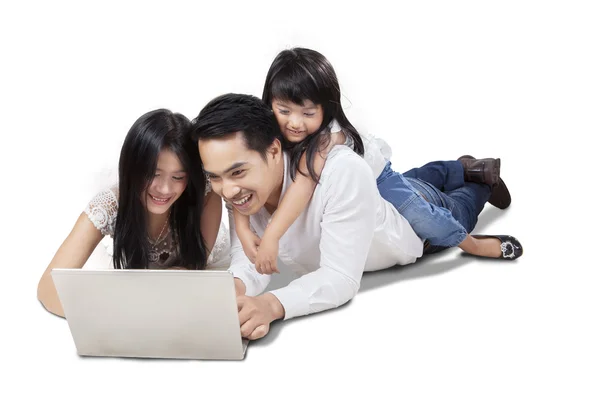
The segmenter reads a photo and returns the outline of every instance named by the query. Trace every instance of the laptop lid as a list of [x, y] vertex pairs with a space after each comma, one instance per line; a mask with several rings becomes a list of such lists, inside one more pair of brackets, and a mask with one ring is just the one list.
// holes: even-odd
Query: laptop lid
[[115, 270], [53, 269], [51, 273], [79, 356], [96, 356], [201, 359], [243, 359], [247, 343], [241, 337], [233, 276], [227, 271], [153, 270]]

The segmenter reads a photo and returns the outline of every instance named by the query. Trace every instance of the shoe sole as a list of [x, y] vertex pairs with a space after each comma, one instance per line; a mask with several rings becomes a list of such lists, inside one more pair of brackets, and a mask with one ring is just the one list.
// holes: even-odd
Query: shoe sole
[[500, 209], [505, 209], [509, 207], [512, 201], [510, 193], [504, 181], [500, 177], [499, 184], [494, 188], [493, 188], [488, 202], [492, 205]]

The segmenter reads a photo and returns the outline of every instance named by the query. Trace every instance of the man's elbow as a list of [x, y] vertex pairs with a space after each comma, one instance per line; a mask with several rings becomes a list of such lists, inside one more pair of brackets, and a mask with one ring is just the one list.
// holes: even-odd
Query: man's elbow
[[355, 297], [358, 292], [360, 287], [360, 283], [350, 278], [347, 278], [346, 277], [344, 287], [337, 291], [336, 302], [335, 307], [341, 306], [348, 302]]

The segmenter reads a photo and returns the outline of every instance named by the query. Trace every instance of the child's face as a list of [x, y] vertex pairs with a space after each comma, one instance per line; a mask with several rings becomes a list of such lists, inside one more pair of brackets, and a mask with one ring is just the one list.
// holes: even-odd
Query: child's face
[[305, 100], [303, 104], [299, 105], [289, 101], [274, 99], [271, 105], [281, 131], [284, 136], [289, 142], [296, 143], [301, 141], [318, 130], [323, 121], [323, 110], [321, 105], [316, 105], [309, 100]]

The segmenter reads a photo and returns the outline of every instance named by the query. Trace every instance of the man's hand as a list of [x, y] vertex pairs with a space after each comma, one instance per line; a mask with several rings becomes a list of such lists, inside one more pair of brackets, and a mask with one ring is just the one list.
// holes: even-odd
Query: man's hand
[[283, 307], [275, 295], [270, 293], [266, 293], [256, 297], [251, 297], [243, 295], [237, 297], [238, 311], [242, 337], [254, 340], [264, 337], [269, 332], [270, 323], [275, 320], [283, 318], [285, 314]]
[[277, 240], [270, 240], [265, 237], [264, 236], [258, 248], [255, 265], [257, 272], [269, 275], [273, 273], [279, 273], [277, 265], [278, 248], [279, 244]]
[[242, 280], [238, 278], [234, 278], [234, 283], [236, 295], [236, 297], [245, 295], [246, 291], [246, 287]]

